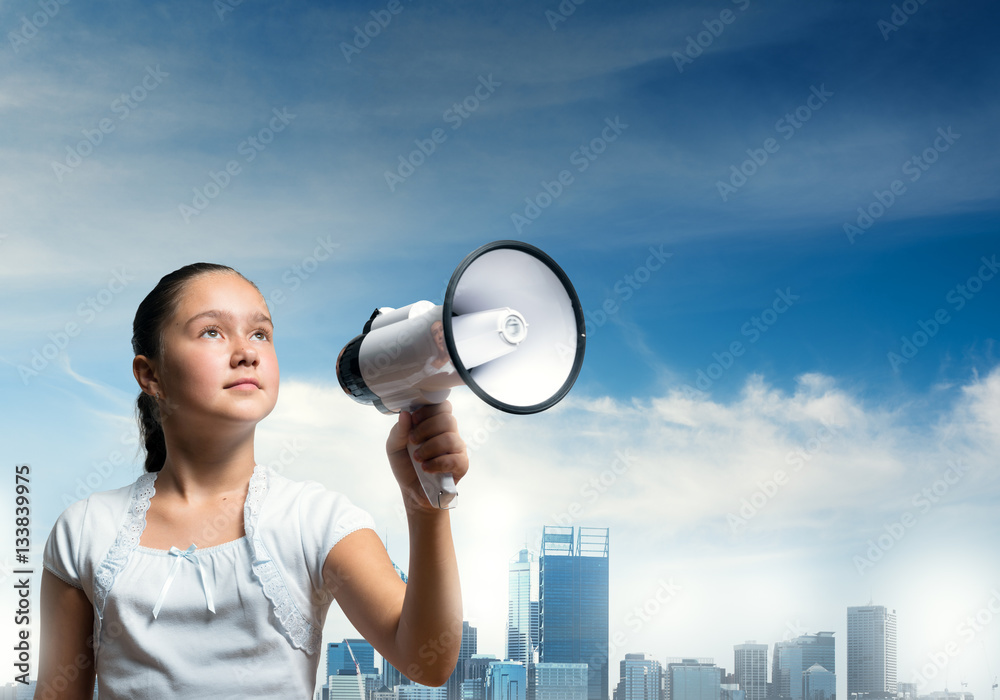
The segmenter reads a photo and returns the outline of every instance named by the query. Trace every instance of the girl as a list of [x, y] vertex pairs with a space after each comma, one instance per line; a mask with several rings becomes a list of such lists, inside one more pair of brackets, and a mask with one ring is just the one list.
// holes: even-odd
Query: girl
[[294, 482], [254, 461], [255, 426], [276, 406], [279, 375], [268, 308], [257, 287], [231, 268], [198, 262], [166, 275], [138, 307], [133, 326], [134, 374], [141, 390], [137, 402], [147, 470], [131, 487], [95, 494], [69, 507], [58, 519], [46, 543], [41, 591], [42, 639], [37, 698], [92, 698], [95, 672], [101, 700], [152, 698], [312, 698], [321, 649], [321, 632], [330, 602], [336, 600], [352, 624], [392, 665], [423, 685], [443, 685], [457, 661], [462, 626], [461, 597], [448, 513], [428, 504], [407, 452], [407, 441], [420, 445], [414, 456], [427, 471], [451, 472], [457, 481], [469, 469], [467, 456], [448, 403], [400, 414], [385, 443], [390, 465], [402, 492], [409, 528], [409, 583], [400, 581], [367, 513], [314, 482]]

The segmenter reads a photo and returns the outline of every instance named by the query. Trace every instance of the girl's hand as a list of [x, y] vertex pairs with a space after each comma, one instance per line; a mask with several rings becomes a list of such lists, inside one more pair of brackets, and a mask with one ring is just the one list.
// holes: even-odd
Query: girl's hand
[[422, 511], [435, 512], [439, 510], [431, 505], [424, 492], [407, 450], [407, 443], [418, 445], [413, 458], [428, 472], [451, 473], [456, 483], [468, 472], [469, 462], [464, 441], [460, 438], [450, 402], [446, 402], [429, 405], [412, 412], [400, 412], [398, 421], [391, 430], [386, 445], [387, 454], [395, 477], [400, 486], [407, 512]]

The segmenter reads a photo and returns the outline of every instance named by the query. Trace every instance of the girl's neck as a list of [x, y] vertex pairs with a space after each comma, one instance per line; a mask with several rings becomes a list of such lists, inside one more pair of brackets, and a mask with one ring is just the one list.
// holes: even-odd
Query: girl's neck
[[213, 499], [221, 493], [246, 491], [255, 464], [252, 432], [248, 437], [235, 441], [220, 440], [202, 441], [167, 440], [167, 456], [156, 482], [157, 493], [162, 495], [169, 494], [190, 502]]

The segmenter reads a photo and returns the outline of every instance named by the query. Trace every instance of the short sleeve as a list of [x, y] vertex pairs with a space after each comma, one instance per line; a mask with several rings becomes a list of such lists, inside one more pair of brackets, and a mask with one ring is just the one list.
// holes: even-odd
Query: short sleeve
[[43, 552], [43, 566], [63, 581], [77, 588], [83, 589], [81, 567], [81, 555], [83, 527], [88, 503], [85, 499], [71, 505], [59, 516], [50, 533]]
[[306, 482], [300, 495], [298, 513], [303, 550], [309, 570], [309, 575], [316, 590], [321, 590], [324, 586], [322, 571], [328, 554], [339, 541], [349, 534], [361, 529], [375, 529], [375, 522], [368, 512], [352, 503], [347, 496], [328, 490], [322, 485], [316, 482]]

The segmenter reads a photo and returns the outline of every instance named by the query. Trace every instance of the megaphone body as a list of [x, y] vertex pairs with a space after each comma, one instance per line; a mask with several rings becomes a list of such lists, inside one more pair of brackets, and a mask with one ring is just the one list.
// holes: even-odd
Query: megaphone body
[[[347, 343], [337, 360], [337, 375], [343, 390], [358, 402], [373, 405], [384, 413], [394, 413], [444, 401], [453, 387], [467, 385], [485, 402], [509, 413], [528, 414], [543, 410], [560, 401], [571, 388], [581, 368], [585, 343], [585, 325], [579, 301], [567, 276], [551, 258], [533, 246], [515, 241], [497, 241], [475, 250], [456, 268], [441, 305], [422, 300], [400, 308], [379, 307], [372, 315], [361, 334]], [[457, 494], [451, 474], [428, 474], [414, 461], [414, 466], [429, 501], [438, 508], [452, 508]]]

